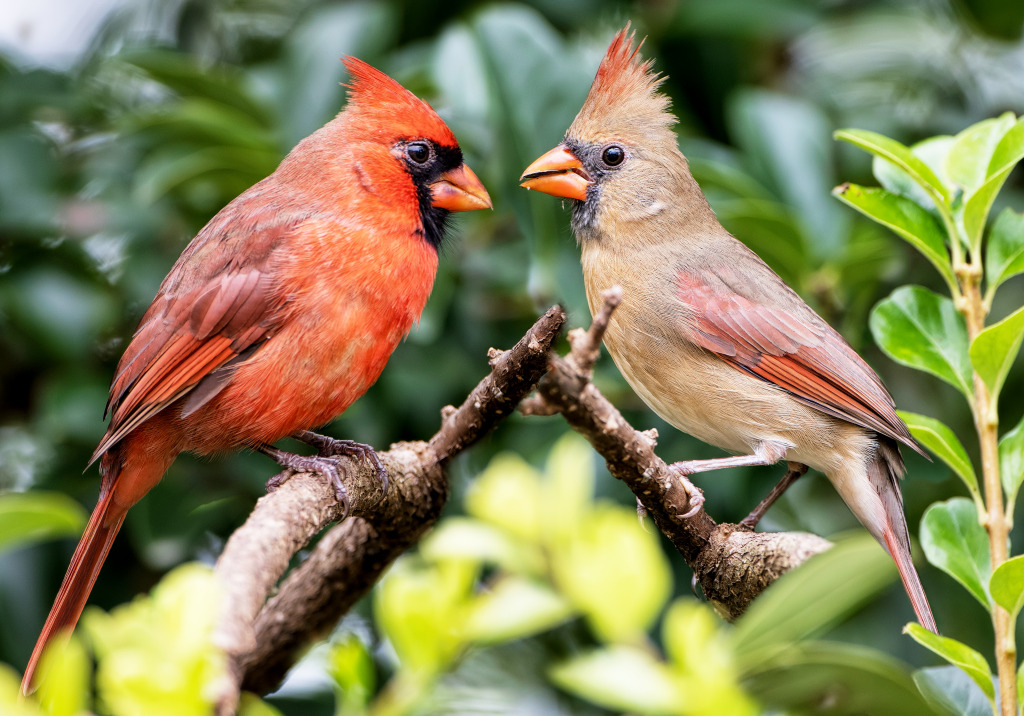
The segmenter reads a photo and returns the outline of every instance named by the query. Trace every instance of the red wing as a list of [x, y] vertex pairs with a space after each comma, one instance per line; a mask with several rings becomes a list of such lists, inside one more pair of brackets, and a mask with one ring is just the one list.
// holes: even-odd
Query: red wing
[[784, 308], [756, 302], [729, 290], [728, 286], [714, 287], [695, 273], [680, 273], [678, 283], [679, 295], [687, 311], [686, 335], [692, 342], [718, 355], [732, 365], [780, 387], [813, 408], [895, 439], [921, 452], [904, 424], [896, 414], [894, 403], [875, 373], [846, 342], [843, 338], [808, 308], [803, 316]]
[[[197, 387], [206, 377], [210, 378], [185, 407], [185, 414], [195, 411], [227, 385], [233, 360], [245, 358], [273, 333], [283, 299], [275, 289], [267, 265], [274, 246], [292, 226], [264, 227], [246, 237], [245, 246], [228, 247], [234, 237], [217, 237], [225, 249], [217, 254], [225, 257], [219, 266], [209, 263], [214, 254], [205, 250], [214, 236], [204, 230], [168, 276], [121, 359], [111, 388], [108, 408], [112, 414], [109, 429], [92, 457], [93, 461], [139, 425]], [[202, 261], [188, 259], [196, 254], [205, 255]]]

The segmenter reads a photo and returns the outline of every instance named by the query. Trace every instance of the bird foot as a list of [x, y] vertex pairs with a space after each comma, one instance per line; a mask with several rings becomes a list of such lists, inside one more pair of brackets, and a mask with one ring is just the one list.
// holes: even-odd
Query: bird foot
[[292, 437], [306, 443], [317, 449], [319, 457], [354, 457], [369, 461], [382, 485], [382, 494], [386, 495], [389, 487], [389, 476], [376, 451], [372, 446], [348, 439], [338, 439], [308, 431], [300, 431]]
[[266, 484], [267, 491], [271, 492], [277, 489], [286, 482], [295, 474], [301, 472], [310, 472], [318, 474], [327, 479], [330, 484], [334, 489], [337, 500], [343, 506], [342, 521], [348, 516], [350, 505], [347, 490], [344, 485], [343, 478], [345, 471], [344, 463], [332, 456], [302, 456], [287, 452], [274, 447], [264, 445], [257, 449], [285, 468], [283, 472], [270, 478]]
[[687, 519], [691, 518], [700, 512], [705, 501], [702, 491], [698, 488], [688, 479], [687, 474], [684, 469], [677, 468], [678, 465], [686, 463], [676, 463], [668, 467], [675, 472], [681, 484], [687, 495], [689, 509], [685, 513], [678, 515], [679, 519]]

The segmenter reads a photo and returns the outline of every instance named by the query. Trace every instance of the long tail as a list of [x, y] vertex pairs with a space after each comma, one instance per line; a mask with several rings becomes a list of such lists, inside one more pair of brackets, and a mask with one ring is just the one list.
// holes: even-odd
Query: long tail
[[76, 549], [55, 601], [35, 646], [25, 671], [21, 686], [22, 693], [27, 694], [31, 691], [34, 673], [45, 647], [62, 630], [72, 628], [76, 625], [115, 537], [124, 520], [126, 508], [115, 506], [113, 499], [114, 489], [108, 489], [103, 491]]
[[[913, 562], [909, 534], [903, 508], [903, 502], [898, 481], [905, 469], [897, 445], [893, 442], [880, 437], [877, 455], [867, 464], [867, 474], [872, 486], [881, 499], [885, 514], [885, 522], [881, 527], [880, 534], [875, 534], [876, 539], [883, 543], [895, 562], [906, 592], [920, 624], [934, 633], [938, 633], [933, 614]], [[866, 524], [874, 534], [877, 530]]]

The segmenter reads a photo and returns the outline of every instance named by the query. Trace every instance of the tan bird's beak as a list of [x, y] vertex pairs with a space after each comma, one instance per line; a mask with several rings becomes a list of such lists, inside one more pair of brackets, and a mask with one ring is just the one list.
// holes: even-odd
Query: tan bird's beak
[[587, 189], [593, 182], [580, 161], [564, 144], [560, 144], [537, 159], [526, 169], [520, 179], [520, 186], [552, 195], [586, 201], [587, 197]]
[[483, 184], [472, 170], [465, 163], [443, 174], [434, 182], [429, 185], [431, 190], [432, 205], [453, 212], [470, 211], [493, 207], [490, 197]]

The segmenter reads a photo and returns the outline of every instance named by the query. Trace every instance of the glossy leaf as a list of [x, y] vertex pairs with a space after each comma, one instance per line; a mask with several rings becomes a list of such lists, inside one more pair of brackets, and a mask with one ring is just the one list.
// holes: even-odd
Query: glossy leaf
[[980, 121], [958, 133], [946, 159], [946, 175], [964, 189], [965, 194], [972, 193], [988, 179], [988, 170], [994, 151], [1002, 138], [1014, 123], [1014, 114], [1007, 112], [998, 117]]
[[758, 664], [743, 680], [748, 692], [773, 709], [767, 713], [818, 714], [826, 713], [832, 716], [915, 716], [933, 713], [914, 685], [906, 665], [877, 650], [849, 644], [813, 641], [801, 643], [781, 651]]
[[989, 585], [990, 592], [992, 599], [1011, 614], [1011, 630], [1024, 603], [1024, 556], [1018, 556], [1010, 559], [998, 566], [992, 574]]
[[[872, 173], [883, 188], [895, 194], [907, 198], [931, 214], [938, 216], [938, 208], [934, 197], [927, 189], [917, 182], [906, 172], [894, 164], [876, 155], [872, 161]], [[955, 186], [943, 176], [946, 157], [955, 139], [947, 134], [928, 138], [910, 147], [911, 152], [931, 169], [950, 195], [955, 191]]]
[[614, 646], [575, 657], [550, 669], [550, 677], [557, 685], [583, 699], [617, 711], [631, 711], [649, 714], [667, 714], [682, 713], [686, 700], [670, 669], [647, 651], [632, 647]]
[[913, 674], [914, 682], [925, 698], [938, 712], [950, 716], [992, 716], [992, 704], [981, 689], [966, 673], [953, 665], [920, 669]]
[[899, 417], [906, 423], [912, 434], [917, 440], [954, 471], [962, 480], [972, 495], [979, 495], [978, 481], [973, 466], [964, 446], [950, 428], [937, 419], [915, 413], [904, 411], [898, 411]]
[[502, 577], [470, 605], [464, 628], [464, 636], [474, 641], [486, 643], [495, 643], [527, 637], [546, 631], [571, 618], [575, 613], [571, 605], [548, 585], [526, 578], [508, 575]]
[[985, 257], [987, 288], [987, 292], [991, 295], [997, 287], [1011, 277], [1024, 271], [1024, 213], [1015, 212], [1010, 208], [1006, 208], [997, 216], [990, 233]]
[[896, 233], [921, 252], [933, 265], [951, 288], [957, 284], [950, 264], [950, 260], [940, 228], [931, 214], [911, 200], [879, 188], [867, 187], [847, 183], [833, 189], [833, 195], [842, 201]]
[[991, 574], [988, 539], [985, 531], [978, 522], [978, 512], [974, 503], [966, 498], [959, 497], [933, 504], [926, 512], [922, 520], [920, 537], [922, 546], [928, 561], [957, 580], [988, 610], [990, 602], [987, 590]]
[[1014, 504], [1019, 490], [1024, 479], [1024, 417], [1011, 431], [1006, 433], [1000, 438], [999, 445], [1000, 476], [1007, 500], [1008, 512], [1012, 514]]
[[849, 142], [895, 165], [905, 172], [917, 183], [939, 201], [948, 203], [950, 198], [946, 187], [931, 168], [907, 147], [899, 142], [883, 135], [866, 130], [856, 129], [838, 130], [834, 135], [836, 139]]
[[1010, 368], [1018, 354], [1024, 335], [1024, 306], [1004, 319], [986, 328], [972, 340], [969, 352], [971, 361], [976, 371], [988, 388], [992, 402], [996, 402]]
[[951, 300], [918, 286], [903, 286], [876, 305], [870, 317], [870, 328], [877, 343], [890, 357], [902, 364], [931, 373], [957, 388], [969, 399], [973, 394], [966, 326], [963, 317], [956, 309]]
[[[759, 596], [737, 622], [732, 636], [736, 651], [746, 663], [756, 662], [763, 650], [794, 642], [824, 630], [846, 617], [896, 578], [896, 570], [891, 560], [867, 533], [845, 539], [780, 578]], [[856, 580], [849, 579], [850, 574], [858, 575]]]
[[32, 542], [63, 537], [78, 536], [85, 525], [86, 513], [78, 503], [62, 493], [34, 491], [23, 493], [9, 493], [0, 495], [0, 551], [12, 549]]
[[991, 671], [987, 661], [980, 653], [963, 643], [951, 638], [935, 634], [916, 623], [910, 623], [905, 628], [905, 632], [920, 644], [959, 668], [973, 680], [991, 701], [995, 694]]
[[972, 247], [980, 246], [982, 234], [991, 205], [1006, 179], [1015, 166], [1024, 156], [1024, 118], [1022, 118], [1002, 137], [995, 149], [988, 167], [986, 180], [976, 191], [965, 197], [962, 220], [967, 239]]

